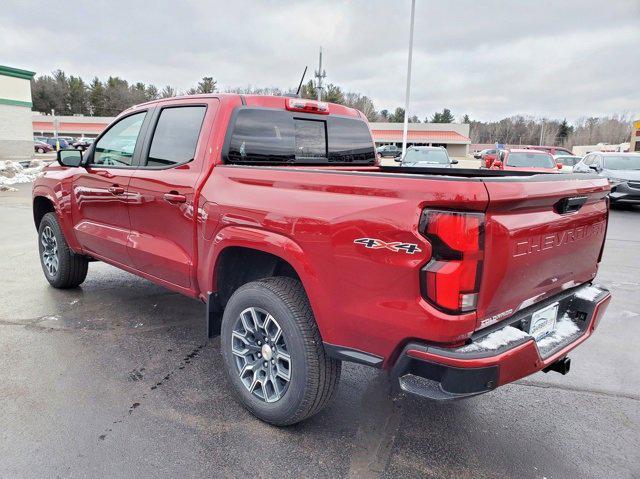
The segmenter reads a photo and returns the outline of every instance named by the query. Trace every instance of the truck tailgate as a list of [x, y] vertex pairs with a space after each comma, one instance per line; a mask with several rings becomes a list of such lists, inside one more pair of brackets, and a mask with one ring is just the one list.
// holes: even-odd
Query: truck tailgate
[[486, 327], [508, 317], [515, 312], [563, 290], [593, 279], [596, 273], [605, 234], [608, 217], [607, 195], [610, 189], [607, 180], [585, 175], [538, 175], [526, 178], [515, 178], [484, 179], [489, 198], [485, 221], [485, 254], [478, 303], [478, 328]]

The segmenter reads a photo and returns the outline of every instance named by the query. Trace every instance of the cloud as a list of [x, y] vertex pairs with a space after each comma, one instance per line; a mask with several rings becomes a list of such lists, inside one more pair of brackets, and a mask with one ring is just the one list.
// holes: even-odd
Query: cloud
[[[306, 64], [311, 72], [317, 67], [318, 46], [322, 45], [328, 81], [371, 96], [378, 108], [392, 109], [403, 104], [407, 55], [409, 1], [261, 1], [236, 1], [142, 2], [117, 0], [86, 2], [58, 0], [54, 21], [38, 21], [39, 16], [51, 11], [49, 3], [37, 0], [5, 2], [0, 14], [0, 58], [9, 65], [34, 70], [41, 74], [60, 68], [85, 78], [113, 76], [186, 90], [207, 74], [215, 77], [221, 86], [262, 86], [295, 87]], [[433, 1], [417, 0], [412, 88], [411, 113], [423, 117], [447, 106], [457, 115], [487, 120], [514, 114], [525, 114], [567, 119], [620, 112], [640, 113], [638, 46], [640, 42], [640, 4], [637, 0], [583, 1]]]

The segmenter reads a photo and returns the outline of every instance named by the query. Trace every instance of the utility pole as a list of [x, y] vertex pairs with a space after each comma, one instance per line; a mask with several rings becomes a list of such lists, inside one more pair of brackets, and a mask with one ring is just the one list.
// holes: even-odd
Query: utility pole
[[314, 76], [317, 78], [317, 98], [320, 102], [322, 98], [322, 81], [326, 76], [326, 72], [322, 68], [322, 47], [320, 47], [319, 56], [319, 67]]
[[403, 131], [402, 154], [403, 159], [406, 153], [406, 149], [408, 130], [408, 118], [409, 112], [410, 90], [411, 77], [412, 57], [414, 27], [415, 5], [415, 0], [412, 0], [411, 6], [410, 27], [409, 41], [408, 62], [407, 71], [406, 92], [405, 101], [404, 124]]
[[541, 124], [541, 130], [540, 135], [539, 146], [543, 146], [544, 130], [545, 121], [543, 117]]

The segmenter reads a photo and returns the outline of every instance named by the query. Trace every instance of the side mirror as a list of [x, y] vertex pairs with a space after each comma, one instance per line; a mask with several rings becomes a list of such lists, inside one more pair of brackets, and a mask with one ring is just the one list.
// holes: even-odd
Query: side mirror
[[597, 165], [589, 165], [589, 168], [597, 172], [601, 171], [600, 170], [599, 166]]
[[396, 156], [398, 157], [394, 157], [394, 161], [397, 162], [402, 162], [402, 157], [400, 156]]
[[449, 163], [454, 164], [458, 164], [458, 160], [454, 159], [453, 159], [449, 161], [451, 162]]
[[492, 162], [492, 167], [499, 168], [503, 167], [502, 166], [502, 161], [498, 160], [494, 160], [493, 164]]
[[476, 159], [481, 159], [481, 155], [480, 153], [476, 153], [472, 156]]
[[556, 166], [558, 170], [561, 170], [563, 166], [563, 164], [558, 162], [557, 164], [556, 162]]
[[79, 167], [82, 163], [82, 154], [81, 150], [69, 149], [57, 151], [57, 159], [58, 163], [62, 166], [73, 167]]

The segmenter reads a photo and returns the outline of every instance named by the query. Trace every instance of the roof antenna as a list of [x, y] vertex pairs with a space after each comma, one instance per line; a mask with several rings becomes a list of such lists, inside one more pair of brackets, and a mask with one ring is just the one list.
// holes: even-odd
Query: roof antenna
[[296, 97], [299, 97], [300, 91], [308, 68], [309, 67], [305, 66], [298, 88], [296, 92]]

